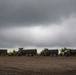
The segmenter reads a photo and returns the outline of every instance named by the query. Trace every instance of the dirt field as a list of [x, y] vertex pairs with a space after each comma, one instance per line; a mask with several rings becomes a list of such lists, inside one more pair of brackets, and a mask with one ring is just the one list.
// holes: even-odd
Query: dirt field
[[0, 56], [0, 75], [76, 75], [76, 57], [37, 57], [39, 56], [32, 57], [20, 56], [22, 57], [8, 56]]

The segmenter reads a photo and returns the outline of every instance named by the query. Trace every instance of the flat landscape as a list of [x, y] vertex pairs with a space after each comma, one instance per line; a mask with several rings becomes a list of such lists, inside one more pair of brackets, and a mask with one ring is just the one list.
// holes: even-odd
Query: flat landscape
[[20, 56], [19, 57], [15, 56], [0, 56], [0, 75], [76, 75], [76, 57], [48, 57], [36, 56], [32, 57]]

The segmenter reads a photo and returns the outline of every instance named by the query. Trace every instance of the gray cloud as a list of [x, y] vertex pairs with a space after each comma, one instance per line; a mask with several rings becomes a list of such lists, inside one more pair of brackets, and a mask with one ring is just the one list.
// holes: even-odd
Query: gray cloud
[[0, 48], [13, 48], [17, 46], [18, 47], [28, 47], [26, 46], [45, 47], [75, 47], [76, 45], [76, 14], [76, 0], [0, 0]]
[[0, 27], [15, 26], [27, 26], [32, 25], [30, 26], [34, 25], [38, 25], [36, 24], [41, 25], [39, 24], [45, 25], [51, 23], [59, 22], [61, 19], [61, 18], [65, 17], [63, 18], [68, 18], [72, 13], [76, 13], [76, 1], [74, 0], [63, 0], [65, 1], [61, 0], [46, 0], [48, 1], [44, 0], [0, 0]]
[[72, 17], [74, 18], [69, 18], [65, 20], [57, 25], [58, 24], [52, 25], [50, 25], [46, 27], [41, 26], [29, 27], [27, 27], [23, 28], [25, 27], [20, 28], [22, 27], [12, 28], [7, 28], [1, 29], [0, 36], [0, 47], [12, 47], [12, 48], [17, 46], [18, 47], [22, 47], [20, 46], [25, 47], [29, 46], [42, 47], [75, 47], [76, 45], [76, 34], [75, 36], [76, 32], [76, 24], [75, 26], [76, 22], [76, 18]]

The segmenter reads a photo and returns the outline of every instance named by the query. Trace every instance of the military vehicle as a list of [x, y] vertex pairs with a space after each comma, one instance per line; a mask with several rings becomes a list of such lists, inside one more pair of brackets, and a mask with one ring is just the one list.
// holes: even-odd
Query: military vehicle
[[0, 55], [6, 55], [7, 53], [7, 49], [0, 49]]
[[58, 49], [53, 49], [49, 50], [49, 49], [41, 52], [42, 57], [43, 56], [57, 56], [58, 54]]
[[19, 51], [14, 55], [19, 56], [33, 56], [37, 54], [37, 50], [35, 49], [27, 49], [19, 48]]

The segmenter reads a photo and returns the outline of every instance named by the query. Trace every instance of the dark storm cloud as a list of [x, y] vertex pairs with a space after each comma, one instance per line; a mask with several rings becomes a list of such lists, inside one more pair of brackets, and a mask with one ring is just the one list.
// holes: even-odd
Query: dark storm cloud
[[76, 18], [72, 18], [74, 19], [67, 19], [61, 23], [57, 25], [58, 24], [54, 25], [51, 25], [44, 28], [40, 26], [41, 27], [29, 27], [25, 28], [27, 27], [23, 28], [25, 27], [20, 28], [22, 27], [16, 28], [6, 28], [3, 30], [2, 28], [0, 31], [0, 47], [4, 48], [9, 47], [9, 48], [20, 47], [26, 47], [28, 46], [32, 47], [30, 46], [41, 47], [76, 47], [76, 34], [75, 36], [76, 32], [76, 24], [75, 26], [76, 22]]
[[29, 46], [42, 47], [66, 47], [64, 46], [71, 47], [75, 47], [76, 45], [76, 14], [76, 0], [0, 0], [0, 48], [13, 48], [17, 46], [18, 47], [25, 47]]
[[23, 26], [35, 25], [39, 24], [37, 25], [44, 24], [42, 25], [46, 24], [44, 25], [51, 23], [59, 22], [61, 19], [61, 18], [65, 18], [69, 17], [72, 13], [76, 13], [76, 0], [0, 0], [0, 27], [15, 26], [20, 26], [24, 25]]

